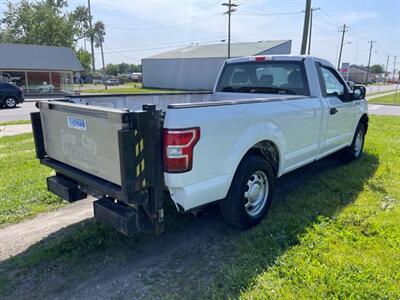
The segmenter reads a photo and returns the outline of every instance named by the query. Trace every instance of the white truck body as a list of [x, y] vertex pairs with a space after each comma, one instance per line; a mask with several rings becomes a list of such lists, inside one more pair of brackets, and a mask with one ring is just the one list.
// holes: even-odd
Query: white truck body
[[[272, 162], [275, 168], [274, 174], [277, 178], [291, 171], [351, 145], [358, 125], [367, 118], [367, 103], [365, 99], [351, 99], [352, 92], [337, 72], [332, 64], [325, 60], [308, 56], [263, 56], [261, 57], [246, 57], [227, 60], [221, 71], [220, 77], [211, 93], [139, 95], [99, 97], [95, 96], [74, 97], [70, 99], [75, 104], [64, 104], [77, 107], [90, 107], [101, 106], [100, 112], [107, 106], [119, 110], [138, 110], [144, 104], [154, 104], [165, 113], [163, 124], [164, 130], [176, 130], [198, 128], [200, 137], [193, 149], [193, 164], [191, 169], [182, 173], [164, 172], [164, 182], [173, 200], [179, 209], [185, 211], [226, 198], [236, 171], [244, 156], [254, 148], [262, 148], [265, 143], [274, 148], [276, 152]], [[303, 74], [304, 94], [286, 93], [284, 89], [270, 93], [256, 89], [244, 92], [220, 90], [226, 68], [250, 64], [269, 64], [274, 63], [297, 63]], [[243, 79], [245, 75], [240, 68], [232, 72], [231, 82]], [[58, 142], [45, 137], [51, 125], [46, 124], [44, 130], [46, 148], [51, 148], [48, 144]], [[271, 75], [262, 75], [258, 80], [274, 82]], [[52, 118], [45, 113], [41, 116], [43, 125]], [[330, 93], [330, 89], [343, 89], [343, 96], [334, 91]], [[82, 163], [82, 171], [93, 172], [94, 169], [87, 170]], [[108, 170], [99, 170], [98, 174], [104, 174]], [[245, 82], [238, 85], [247, 88]], [[59, 154], [57, 160], [64, 161]], [[235, 76], [235, 72], [242, 73]], [[79, 163], [74, 166], [79, 168]]]

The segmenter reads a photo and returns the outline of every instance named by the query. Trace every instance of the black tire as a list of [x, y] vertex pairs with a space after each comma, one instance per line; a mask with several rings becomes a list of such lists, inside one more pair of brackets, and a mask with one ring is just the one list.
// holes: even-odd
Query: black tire
[[14, 97], [6, 97], [4, 101], [4, 104], [6, 108], [14, 108], [16, 107], [18, 102], [17, 101]]
[[[352, 144], [342, 150], [341, 157], [343, 160], [347, 162], [358, 159], [362, 156], [365, 140], [365, 134], [366, 132], [364, 124], [360, 123], [359, 123], [356, 129], [353, 139]], [[359, 140], [361, 137], [361, 141]]]
[[[220, 206], [221, 212], [227, 222], [237, 227], [245, 229], [258, 224], [266, 215], [271, 204], [275, 188], [275, 177], [273, 171], [273, 169], [267, 160], [259, 156], [248, 155], [244, 157], [238, 167], [231, 184], [227, 197], [221, 202]], [[259, 183], [252, 185], [253, 189], [256, 184], [262, 184], [263, 181], [269, 182], [263, 197], [258, 197], [263, 199], [254, 214], [250, 214], [251, 209], [256, 207], [251, 207], [252, 201], [245, 197], [245, 193], [248, 192], [251, 194], [249, 190], [249, 182], [252, 182], [251, 177], [262, 180]], [[256, 187], [258, 193], [261, 188]]]

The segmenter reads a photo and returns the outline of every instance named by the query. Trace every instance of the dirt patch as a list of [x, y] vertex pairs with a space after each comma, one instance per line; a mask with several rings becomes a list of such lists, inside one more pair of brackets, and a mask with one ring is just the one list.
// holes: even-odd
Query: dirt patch
[[[11, 273], [8, 277], [11, 281], [6, 299], [143, 299], [198, 299], [211, 296], [208, 292], [228, 265], [235, 259], [236, 252], [235, 243], [243, 232], [228, 225], [219, 213], [217, 205], [206, 209], [203, 216], [199, 218], [192, 218], [187, 222], [180, 222], [181, 216], [176, 213], [169, 218], [176, 218], [179, 225], [168, 230], [162, 235], [148, 238], [131, 247], [129, 243], [122, 251], [100, 243], [93, 246], [105, 249], [93, 258], [90, 248], [82, 253], [82, 261], [70, 263], [61, 261], [56, 258], [23, 271], [18, 271], [17, 263], [11, 268], [3, 268]], [[302, 185], [309, 177], [342, 163], [332, 159], [328, 159], [301, 169], [283, 177], [279, 182], [275, 201], [279, 201], [280, 194]], [[50, 230], [57, 233], [45, 243], [50, 244], [62, 239], [66, 236], [71, 236], [93, 225], [93, 220], [78, 224], [58, 231], [54, 227]], [[71, 247], [77, 248], [81, 242], [73, 239], [69, 241], [65, 251], [71, 251]], [[81, 213], [80, 209], [74, 209], [66, 213], [69, 207], [59, 211], [66, 216]], [[32, 248], [19, 256], [30, 255], [29, 251], [34, 251], [36, 246], [34, 241], [25, 241], [25, 247], [32, 244]], [[110, 236], [109, 240], [114, 241], [113, 231], [102, 231], [103, 235]], [[92, 214], [92, 206], [87, 204], [87, 217]], [[21, 237], [29, 238], [27, 232], [21, 231]], [[87, 239], [96, 239], [98, 235], [92, 234]], [[9, 243], [15, 243], [10, 234]], [[47, 222], [53, 222], [51, 217]], [[28, 225], [24, 230], [30, 230]], [[121, 254], [121, 260], [117, 259]]]
[[19, 134], [32, 132], [32, 125], [30, 124], [23, 124], [19, 125], [12, 125], [0, 126], [0, 137], [6, 136], [10, 136]]
[[0, 262], [10, 257], [15, 256], [23, 252], [32, 245], [40, 241], [44, 238], [57, 231], [72, 224], [76, 223], [88, 218], [93, 217], [93, 198], [89, 198], [84, 200], [79, 201], [59, 210], [47, 213], [41, 214], [30, 220], [17, 224], [9, 226], [0, 230]]

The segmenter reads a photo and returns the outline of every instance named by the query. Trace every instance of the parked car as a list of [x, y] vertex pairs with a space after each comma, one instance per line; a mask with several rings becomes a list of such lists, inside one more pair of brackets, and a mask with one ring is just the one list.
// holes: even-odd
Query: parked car
[[116, 86], [120, 84], [120, 83], [119, 79], [115, 78], [111, 78], [107, 80], [106, 83], [107, 85], [112, 86]]
[[138, 72], [134, 73], [132, 73], [131, 76], [131, 80], [134, 82], [141, 82], [142, 80], [142, 73]]
[[34, 87], [30, 87], [30, 89], [35, 90], [40, 93], [53, 93], [55, 89], [55, 87], [51, 84], [43, 84]]
[[222, 214], [229, 223], [241, 228], [248, 228], [259, 223], [266, 215], [273, 197], [276, 179], [289, 172], [338, 151], [345, 160], [354, 160], [361, 157], [368, 126], [367, 103], [365, 99], [366, 87], [356, 85], [352, 91], [332, 64], [320, 58], [297, 56], [256, 56], [230, 59], [226, 61], [212, 93], [194, 93], [134, 95], [71, 96], [70, 103], [39, 101], [39, 112], [31, 114], [37, 152], [42, 164], [54, 169], [56, 175], [48, 179], [48, 190], [70, 201], [82, 199], [89, 193], [99, 199], [93, 204], [96, 219], [108, 224], [127, 235], [140, 231], [153, 230], [160, 233], [163, 229], [164, 211], [164, 185], [179, 212], [186, 212], [219, 201]]
[[99, 79], [93, 79], [92, 82], [94, 85], [100, 84], [104, 84], [103, 80]]
[[14, 108], [19, 104], [24, 102], [23, 89], [12, 83], [4, 82], [0, 82], [0, 107], [6, 106], [4, 107], [9, 108]]
[[13, 76], [8, 73], [4, 72], [0, 72], [0, 82], [9, 82], [17, 84], [21, 79], [21, 77], [19, 76]]

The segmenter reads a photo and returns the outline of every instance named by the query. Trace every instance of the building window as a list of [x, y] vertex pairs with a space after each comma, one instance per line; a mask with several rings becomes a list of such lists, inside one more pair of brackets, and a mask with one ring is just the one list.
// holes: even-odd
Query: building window
[[11, 82], [15, 83], [15, 84], [24, 89], [24, 91], [27, 91], [27, 84], [26, 79], [25, 72], [14, 71], [4, 70], [5, 71], [0, 71], [0, 81]]
[[48, 72], [33, 72], [29, 71], [27, 72], [28, 82], [28, 92], [31, 93], [53, 93], [54, 91], [54, 87], [51, 83], [50, 78], [50, 73]]

